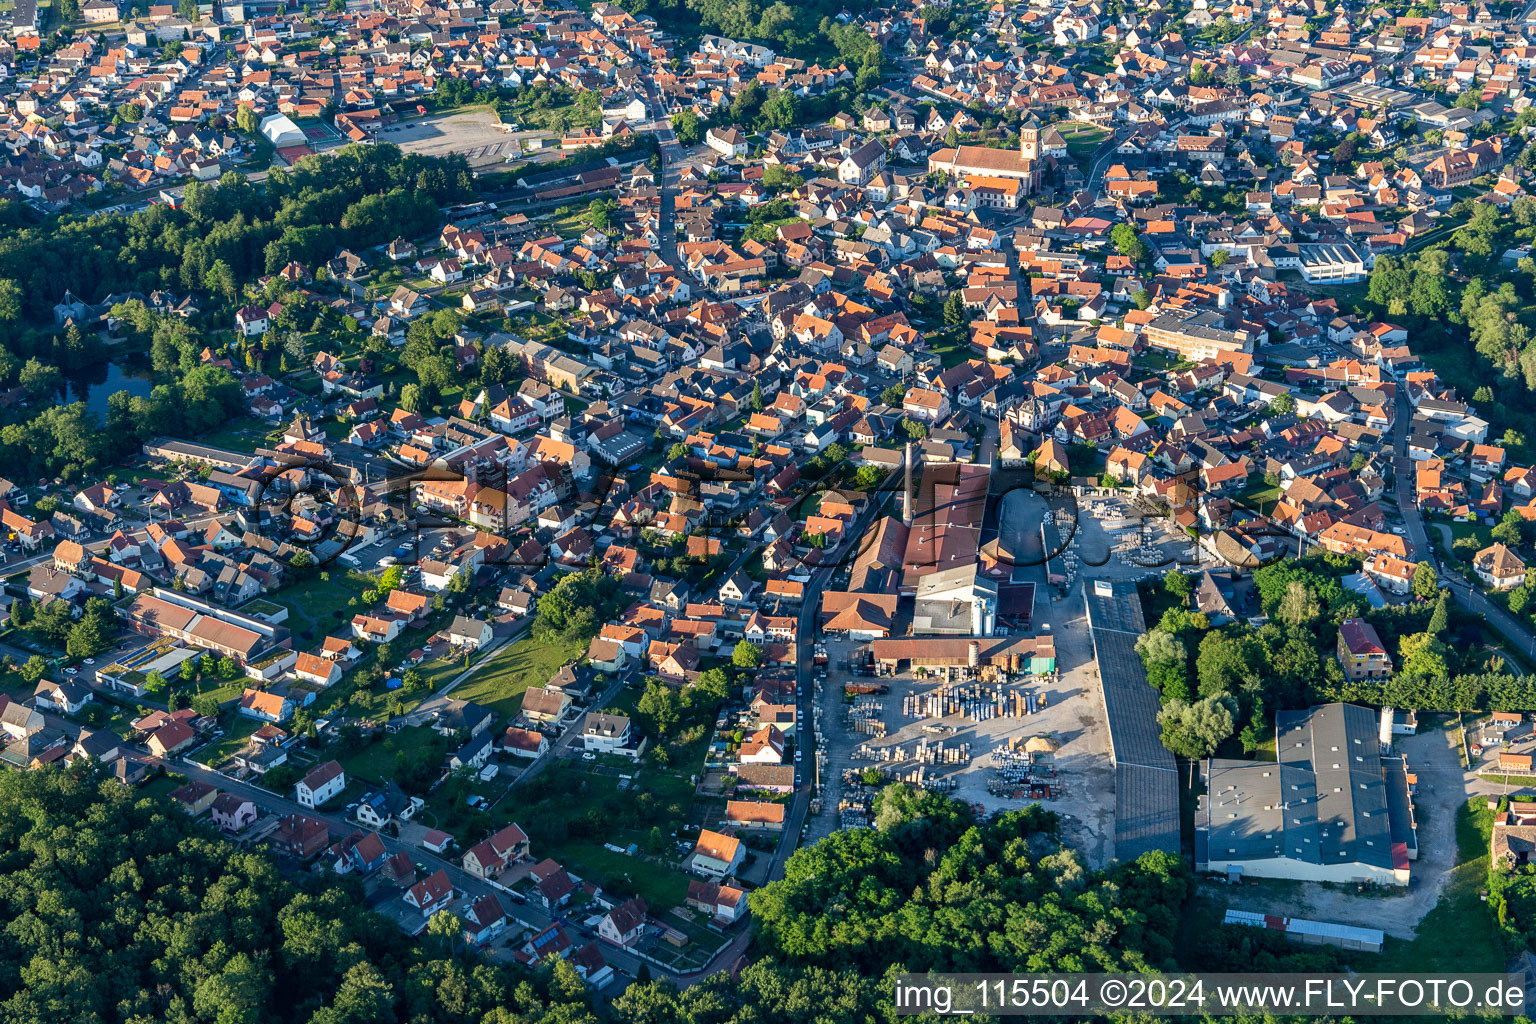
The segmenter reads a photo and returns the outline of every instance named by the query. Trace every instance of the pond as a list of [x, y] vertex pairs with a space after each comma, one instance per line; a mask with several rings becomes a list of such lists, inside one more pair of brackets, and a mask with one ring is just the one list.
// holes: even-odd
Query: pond
[[146, 397], [150, 394], [154, 384], [153, 374], [147, 363], [139, 364], [132, 362], [125, 366], [110, 361], [65, 374], [65, 403], [84, 401], [91, 412], [104, 420], [107, 412], [109, 398], [115, 392], [125, 390], [132, 395]]

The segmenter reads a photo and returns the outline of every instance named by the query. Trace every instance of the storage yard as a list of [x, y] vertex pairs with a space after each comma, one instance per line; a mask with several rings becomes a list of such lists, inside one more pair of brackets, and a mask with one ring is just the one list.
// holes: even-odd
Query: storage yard
[[1019, 668], [964, 664], [950, 669], [904, 668], [896, 674], [871, 675], [869, 644], [834, 640], [826, 643], [830, 654], [826, 680], [818, 682], [820, 724], [825, 746], [822, 811], [809, 822], [813, 838], [841, 828], [870, 824], [870, 804], [879, 787], [862, 784], [874, 774], [947, 793], [989, 812], [1019, 808], [1036, 801], [1065, 816], [1068, 839], [1079, 838], [1087, 860], [1099, 864], [1105, 834], [1112, 832], [1113, 776], [1098, 695], [1087, 688], [1093, 660], [1074, 644], [1063, 672], [1030, 673], [1026, 661]]

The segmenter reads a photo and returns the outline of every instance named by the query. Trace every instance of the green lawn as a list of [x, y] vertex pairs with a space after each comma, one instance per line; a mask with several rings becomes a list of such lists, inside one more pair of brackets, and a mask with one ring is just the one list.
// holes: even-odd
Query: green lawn
[[339, 759], [349, 775], [376, 782], [393, 777], [396, 765], [396, 753], [403, 753], [408, 760], [421, 756], [440, 739], [428, 726], [410, 726], [377, 739], [358, 753]]
[[196, 752], [196, 757], [199, 761], [212, 767], [219, 767], [245, 746], [250, 736], [265, 723], [237, 712], [230, 712], [225, 717], [223, 724], [224, 736]]
[[621, 891], [631, 891], [645, 900], [653, 913], [684, 904], [688, 880], [681, 872], [637, 857], [613, 852], [598, 842], [581, 839], [569, 839], [560, 845], [554, 859], [584, 879], [594, 881], [606, 889], [611, 888]]
[[1408, 942], [1389, 938], [1380, 962], [1371, 969], [1387, 973], [1403, 971], [1420, 975], [1441, 972], [1501, 972], [1506, 962], [1493, 917], [1479, 895], [1486, 889], [1489, 866], [1489, 843], [1492, 817], [1480, 796], [1458, 809], [1455, 828], [1459, 860], [1436, 907], [1419, 924], [1415, 940]]
[[226, 423], [217, 430], [205, 434], [200, 439], [201, 443], [213, 447], [243, 451], [251, 450], [257, 442], [266, 440], [273, 428], [270, 423], [252, 416], [246, 416]]
[[1238, 504], [1251, 508], [1263, 513], [1269, 511], [1281, 496], [1280, 486], [1267, 484], [1261, 476], [1251, 476], [1238, 497]]
[[946, 329], [929, 337], [929, 343], [933, 351], [939, 354], [943, 366], [947, 369], [963, 363], [972, 356], [969, 344], [968, 328], [962, 326]]
[[326, 635], [338, 632], [351, 617], [350, 600], [377, 586], [377, 580], [363, 573], [332, 569], [327, 572], [329, 579], [322, 579], [319, 575], [293, 583], [272, 594], [268, 599], [288, 609], [290, 618], [284, 623], [294, 634], [297, 648], [305, 648], [317, 643]]
[[530, 635], [496, 651], [489, 659], [479, 665], [472, 676], [453, 690], [451, 696], [458, 699], [472, 700], [506, 716], [516, 715], [520, 709], [523, 693], [531, 686], [541, 686], [563, 665], [584, 655], [586, 645], [536, 639]]
[[1081, 162], [1087, 161], [1110, 134], [1103, 129], [1083, 122], [1060, 122], [1056, 127], [1067, 143], [1070, 156], [1075, 160]]

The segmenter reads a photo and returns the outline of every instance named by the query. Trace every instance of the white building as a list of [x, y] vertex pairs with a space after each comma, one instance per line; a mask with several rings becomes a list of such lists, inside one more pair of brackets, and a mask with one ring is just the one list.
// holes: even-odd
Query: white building
[[322, 805], [339, 794], [345, 789], [347, 781], [344, 769], [335, 761], [329, 761], [314, 768], [296, 784], [296, 799], [302, 806], [313, 809]]

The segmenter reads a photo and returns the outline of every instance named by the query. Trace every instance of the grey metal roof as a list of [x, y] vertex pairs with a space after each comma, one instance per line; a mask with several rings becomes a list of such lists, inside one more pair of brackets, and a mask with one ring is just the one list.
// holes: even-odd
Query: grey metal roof
[[1175, 758], [1162, 744], [1157, 718], [1160, 702], [1149, 682], [1133, 644], [1146, 627], [1134, 585], [1120, 581], [1108, 584], [1109, 594], [1097, 593], [1103, 581], [1087, 581], [1086, 592], [1087, 607], [1116, 770], [1116, 809], [1115, 852], [1117, 859], [1130, 860], [1151, 849], [1180, 853], [1180, 818]]
[[1276, 714], [1278, 763], [1212, 759], [1208, 768], [1208, 793], [1204, 801], [1210, 858], [1226, 861], [1284, 858], [1320, 865], [1366, 864], [1391, 870], [1393, 832], [1374, 711], [1361, 707], [1337, 703]]

